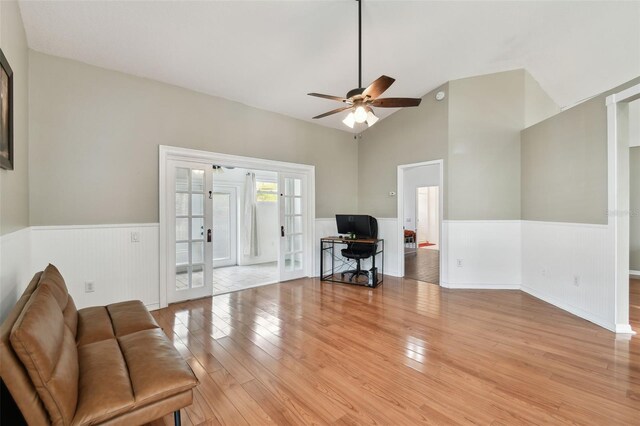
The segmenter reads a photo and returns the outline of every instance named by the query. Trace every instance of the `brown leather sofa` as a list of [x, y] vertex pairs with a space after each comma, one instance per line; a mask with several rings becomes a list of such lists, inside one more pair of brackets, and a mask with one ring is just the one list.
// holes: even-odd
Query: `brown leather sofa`
[[0, 376], [28, 425], [91, 425], [95, 424], [124, 425], [144, 424], [174, 412], [175, 423], [180, 424], [179, 410], [192, 403], [192, 390], [198, 383], [192, 371], [141, 302], [131, 301], [77, 310], [60, 273], [52, 264], [43, 271], [37, 273], [0, 328]]

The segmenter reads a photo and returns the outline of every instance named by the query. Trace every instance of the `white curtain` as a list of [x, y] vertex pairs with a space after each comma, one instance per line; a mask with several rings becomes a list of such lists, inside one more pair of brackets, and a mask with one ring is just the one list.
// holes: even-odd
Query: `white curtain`
[[245, 181], [244, 198], [243, 227], [242, 231], [243, 245], [243, 254], [247, 256], [258, 256], [259, 254], [257, 224], [256, 211], [257, 207], [256, 200], [256, 178], [255, 173], [247, 173]]

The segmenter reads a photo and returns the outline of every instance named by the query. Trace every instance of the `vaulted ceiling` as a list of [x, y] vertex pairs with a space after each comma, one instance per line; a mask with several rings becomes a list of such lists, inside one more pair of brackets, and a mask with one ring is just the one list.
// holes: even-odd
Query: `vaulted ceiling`
[[[340, 106], [335, 102], [305, 96], [312, 91], [342, 96], [357, 85], [357, 3], [353, 0], [327, 1], [203, 1], [22, 1], [20, 5], [29, 45], [33, 50], [164, 82], [308, 121], [315, 115]], [[551, 1], [517, 2], [365, 1], [363, 5], [363, 85], [384, 74], [398, 79], [385, 96], [421, 97], [448, 80], [520, 68], [527, 69], [559, 106], [566, 107], [640, 75], [640, 2], [557, 2]], [[343, 113], [313, 122], [347, 131], [340, 121]], [[379, 110], [375, 112], [383, 118], [396, 110]]]

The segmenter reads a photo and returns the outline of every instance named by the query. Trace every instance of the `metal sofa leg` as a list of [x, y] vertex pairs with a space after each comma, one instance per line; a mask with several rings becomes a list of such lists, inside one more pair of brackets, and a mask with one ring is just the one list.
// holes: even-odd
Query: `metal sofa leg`
[[174, 422], [175, 426], [181, 426], [181, 417], [180, 410], [176, 410], [174, 413]]

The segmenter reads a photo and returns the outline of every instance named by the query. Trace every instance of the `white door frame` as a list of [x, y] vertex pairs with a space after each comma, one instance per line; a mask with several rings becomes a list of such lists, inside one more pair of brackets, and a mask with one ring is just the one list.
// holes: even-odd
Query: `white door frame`
[[614, 298], [615, 309], [614, 313], [615, 333], [634, 334], [629, 322], [629, 240], [630, 236], [629, 221], [630, 176], [629, 171], [630, 141], [628, 136], [629, 122], [628, 117], [629, 103], [640, 98], [640, 84], [606, 97], [607, 113], [608, 179], [608, 230], [613, 246], [613, 266]]
[[448, 242], [447, 237], [444, 232], [444, 159], [435, 160], [416, 163], [400, 165], [397, 168], [397, 220], [398, 256], [398, 273], [400, 277], [404, 277], [405, 272], [404, 253], [404, 174], [407, 169], [423, 166], [435, 165], [439, 165], [439, 216], [440, 232], [439, 238], [440, 260], [440, 282], [446, 282], [447, 272], [446, 265]]
[[305, 272], [306, 276], [312, 276], [315, 269], [315, 261], [313, 240], [315, 227], [315, 166], [302, 164], [217, 153], [199, 150], [160, 145], [159, 150], [159, 217], [160, 221], [159, 238], [159, 292], [160, 308], [167, 307], [167, 241], [168, 227], [166, 214], [167, 204], [167, 192], [169, 188], [167, 180], [167, 161], [172, 160], [180, 160], [210, 164], [216, 164], [253, 170], [265, 170], [279, 172], [299, 173], [307, 176], [308, 187], [306, 237], [304, 242], [305, 248]]

